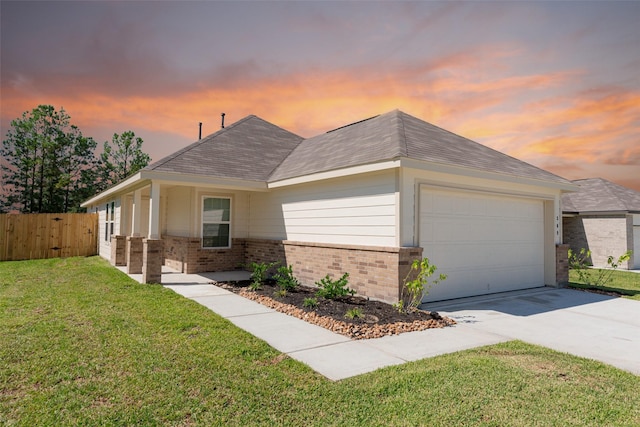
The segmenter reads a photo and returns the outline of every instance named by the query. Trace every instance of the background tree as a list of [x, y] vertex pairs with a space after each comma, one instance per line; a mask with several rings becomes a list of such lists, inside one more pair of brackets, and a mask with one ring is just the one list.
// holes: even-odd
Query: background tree
[[141, 137], [136, 137], [134, 131], [126, 131], [121, 134], [114, 133], [111, 144], [105, 140], [103, 151], [100, 157], [100, 167], [99, 167], [101, 178], [98, 190], [101, 191], [112, 185], [116, 184], [149, 164], [150, 160], [150, 156], [142, 151], [142, 147], [143, 141]]
[[95, 192], [93, 170], [96, 164], [95, 153], [96, 143], [92, 138], [84, 137], [78, 128], [70, 124], [70, 116], [62, 109], [56, 111], [54, 107], [49, 105], [41, 105], [28, 112], [24, 112], [21, 117], [13, 121], [0, 150], [3, 160], [0, 166], [2, 170], [2, 184], [1, 205], [6, 210], [16, 210], [26, 213], [49, 212], [65, 212], [79, 210], [79, 204], [82, 199]]

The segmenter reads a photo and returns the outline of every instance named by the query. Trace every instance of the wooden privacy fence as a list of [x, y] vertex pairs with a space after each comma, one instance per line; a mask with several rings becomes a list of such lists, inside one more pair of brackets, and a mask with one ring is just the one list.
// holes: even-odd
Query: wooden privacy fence
[[98, 215], [94, 213], [67, 213], [65, 214], [0, 214], [0, 261], [13, 260], [41, 259], [46, 258], [97, 255]]

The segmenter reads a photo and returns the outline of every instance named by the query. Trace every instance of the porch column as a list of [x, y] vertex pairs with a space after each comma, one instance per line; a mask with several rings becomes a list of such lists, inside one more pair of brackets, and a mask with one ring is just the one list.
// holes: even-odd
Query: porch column
[[151, 186], [149, 212], [149, 226], [148, 239], [159, 239], [160, 235], [159, 230], [159, 223], [160, 201], [160, 184], [152, 182]]
[[134, 194], [132, 210], [132, 222], [131, 235], [135, 237], [140, 236], [141, 226], [142, 199], [142, 189], [134, 190]]
[[127, 274], [138, 274], [142, 273], [143, 261], [143, 237], [139, 236], [128, 236], [126, 239], [127, 247], [126, 256]]
[[163, 241], [159, 239], [144, 239], [143, 242], [142, 283], [161, 283], [163, 256]]

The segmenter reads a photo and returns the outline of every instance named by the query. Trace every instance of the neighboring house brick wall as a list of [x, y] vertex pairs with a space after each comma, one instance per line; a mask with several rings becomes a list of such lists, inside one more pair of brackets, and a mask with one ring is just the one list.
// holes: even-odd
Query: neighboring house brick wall
[[572, 251], [578, 253], [582, 248], [589, 249], [589, 246], [584, 228], [582, 217], [576, 216], [571, 217], [563, 217], [563, 242], [568, 245]]
[[[618, 257], [627, 251], [628, 247], [628, 221], [625, 215], [586, 215], [569, 218], [564, 218], [563, 224], [564, 230], [564, 243], [568, 243], [573, 251], [578, 251], [582, 248], [588, 249], [592, 252], [591, 260], [594, 266], [599, 267], [603, 267], [607, 265], [607, 260], [609, 256]], [[626, 263], [622, 268], [627, 268]]]

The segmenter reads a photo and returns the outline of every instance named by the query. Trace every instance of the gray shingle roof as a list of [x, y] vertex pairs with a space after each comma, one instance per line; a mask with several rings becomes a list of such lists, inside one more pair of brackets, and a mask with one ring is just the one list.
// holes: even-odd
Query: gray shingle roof
[[254, 115], [250, 115], [146, 167], [145, 169], [166, 172], [183, 173], [266, 182], [269, 176], [276, 168], [298, 144], [303, 138], [274, 125]]
[[579, 191], [572, 193], [566, 193], [562, 195], [562, 201], [563, 211], [567, 213], [610, 212], [631, 212], [640, 213], [640, 193], [601, 178], [592, 178], [571, 181], [580, 187]]
[[320, 172], [399, 158], [408, 158], [433, 162], [448, 165], [462, 166], [480, 170], [565, 184], [570, 183], [563, 178], [475, 142], [442, 129], [398, 110], [390, 112], [302, 141], [272, 174], [269, 181], [276, 181]]

